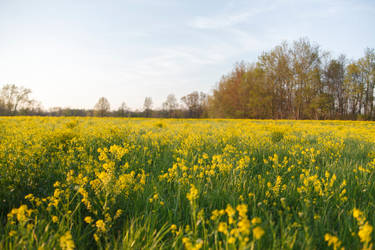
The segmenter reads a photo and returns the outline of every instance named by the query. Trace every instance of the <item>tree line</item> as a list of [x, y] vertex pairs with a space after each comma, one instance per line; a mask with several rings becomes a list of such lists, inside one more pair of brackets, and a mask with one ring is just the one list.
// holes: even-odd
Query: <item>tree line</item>
[[259, 56], [257, 62], [251, 64], [243, 62], [236, 64], [232, 72], [222, 77], [209, 99], [209, 117], [238, 118], [261, 118], [284, 119], [359, 119], [374, 120], [375, 116], [374, 101], [375, 75], [375, 54], [374, 49], [366, 49], [363, 57], [356, 60], [348, 60], [344, 54], [335, 58], [328, 52], [322, 51], [318, 45], [310, 43], [306, 38], [290, 43], [284, 42], [273, 49]]
[[154, 109], [152, 98], [148, 97], [145, 98], [143, 107], [139, 110], [131, 110], [123, 101], [118, 109], [111, 109], [111, 105], [107, 98], [101, 97], [92, 109], [81, 109], [54, 107], [47, 110], [43, 110], [41, 103], [30, 98], [31, 90], [23, 87], [19, 87], [13, 84], [8, 84], [3, 86], [0, 92], [0, 115], [4, 116], [27, 115], [50, 116], [87, 116], [110, 117], [144, 117], [167, 118], [207, 118], [207, 104], [208, 96], [202, 92], [200, 93], [195, 91], [181, 98], [180, 103], [177, 99], [174, 94], [170, 94], [163, 103], [161, 109]]
[[162, 104], [162, 107], [158, 109], [153, 109], [153, 102], [151, 97], [145, 97], [143, 107], [141, 111], [137, 110], [133, 111], [128, 108], [124, 101], [117, 110], [111, 111], [110, 104], [108, 100], [104, 97], [101, 97], [95, 105], [93, 110], [91, 114], [95, 116], [104, 116], [127, 117], [143, 117], [166, 118], [208, 118], [208, 95], [202, 92], [195, 91], [185, 96], [180, 99], [181, 102], [178, 101], [174, 94], [169, 94], [166, 99]]
[[346, 119], [375, 120], [374, 96], [375, 80], [375, 53], [374, 49], [367, 48], [363, 57], [356, 60], [349, 60], [344, 54], [334, 58], [331, 53], [321, 49], [319, 45], [311, 43], [308, 39], [303, 38], [291, 43], [284, 42], [269, 51], [262, 53], [254, 63], [242, 62], [236, 63], [232, 71], [222, 77], [215, 87], [210, 95], [201, 92], [195, 91], [184, 96], [178, 101], [174, 94], [168, 95], [161, 108], [154, 110], [152, 97], [146, 97], [142, 109], [133, 111], [123, 102], [117, 110], [112, 110], [109, 102], [105, 97], [101, 97], [92, 109], [53, 108], [47, 111], [42, 109], [40, 103], [30, 98], [31, 90], [13, 85], [4, 85], [0, 93], [0, 115], [38, 115], [61, 116], [102, 116], [125, 117], [211, 118], [247, 118], [270, 119]]

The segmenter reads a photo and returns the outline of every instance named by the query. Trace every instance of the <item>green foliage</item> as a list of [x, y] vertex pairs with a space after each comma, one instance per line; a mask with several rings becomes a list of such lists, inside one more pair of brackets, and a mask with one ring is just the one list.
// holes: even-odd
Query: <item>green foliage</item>
[[271, 136], [272, 142], [276, 143], [281, 141], [284, 137], [284, 132], [280, 131], [273, 131], [271, 134]]

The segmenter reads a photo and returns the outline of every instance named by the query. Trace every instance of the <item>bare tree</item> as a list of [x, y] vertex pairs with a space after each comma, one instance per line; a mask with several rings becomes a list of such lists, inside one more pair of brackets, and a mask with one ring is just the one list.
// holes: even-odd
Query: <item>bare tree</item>
[[31, 90], [23, 87], [17, 87], [16, 85], [12, 84], [8, 84], [4, 86], [3, 85], [0, 96], [1, 102], [5, 110], [8, 114], [15, 114], [19, 109], [24, 107], [30, 104], [32, 101], [29, 96], [31, 92]]
[[344, 84], [346, 60], [344, 55], [342, 55], [337, 59], [333, 59], [329, 60], [324, 69], [323, 73], [324, 85], [327, 89], [326, 92], [333, 97], [333, 108], [331, 116], [343, 118], [346, 113], [345, 110], [345, 93]]
[[367, 48], [365, 51], [365, 56], [361, 58], [358, 60], [358, 64], [361, 74], [361, 79], [364, 93], [363, 100], [362, 99], [363, 104], [364, 116], [367, 118], [372, 118], [374, 107], [374, 100], [375, 78], [375, 50], [373, 49]]
[[122, 117], [124, 117], [128, 114], [129, 110], [129, 109], [125, 102], [122, 102], [122, 103], [119, 108], [118, 111], [119, 115]]
[[27, 103], [28, 104], [22, 106], [17, 112], [22, 115], [36, 114], [40, 114], [44, 111], [43, 110], [41, 102], [35, 100], [31, 100], [31, 101]]
[[110, 110], [110, 104], [108, 100], [105, 97], [101, 97], [98, 101], [94, 107], [95, 113], [96, 115], [101, 116], [101, 117], [106, 115]]
[[202, 92], [200, 93], [196, 91], [193, 92], [181, 98], [181, 101], [185, 104], [189, 111], [189, 117], [193, 118], [197, 118], [201, 117], [207, 104], [207, 95]]
[[175, 112], [178, 107], [178, 103], [176, 98], [174, 94], [169, 94], [167, 97], [166, 101], [163, 104], [163, 109], [168, 112], [169, 117], [173, 117]]
[[151, 97], [146, 97], [144, 101], [144, 105], [143, 106], [146, 117], [150, 117], [152, 112], [152, 108], [153, 102]]

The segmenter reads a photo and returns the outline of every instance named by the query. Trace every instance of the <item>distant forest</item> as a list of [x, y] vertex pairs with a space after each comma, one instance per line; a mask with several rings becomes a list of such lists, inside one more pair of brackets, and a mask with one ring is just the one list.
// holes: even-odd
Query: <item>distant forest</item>
[[364, 56], [356, 60], [348, 59], [344, 54], [334, 58], [330, 52], [323, 51], [319, 45], [312, 43], [306, 37], [291, 43], [284, 42], [267, 52], [263, 52], [255, 63], [241, 62], [236, 64], [231, 72], [223, 76], [214, 88], [211, 94], [195, 91], [183, 97], [178, 101], [174, 95], [170, 93], [160, 109], [153, 109], [152, 97], [146, 97], [141, 111], [132, 111], [127, 107], [125, 102], [116, 110], [112, 110], [109, 101], [102, 96], [91, 110], [63, 108], [56, 107], [49, 110], [43, 110], [40, 103], [29, 98], [32, 90], [8, 84], [2, 87], [0, 95], [0, 115], [31, 115], [54, 116], [101, 116], [124, 117], [154, 117], [177, 118], [247, 118], [270, 119], [340, 119], [363, 120], [375, 120], [374, 98], [375, 78], [375, 50], [369, 48], [365, 49]]

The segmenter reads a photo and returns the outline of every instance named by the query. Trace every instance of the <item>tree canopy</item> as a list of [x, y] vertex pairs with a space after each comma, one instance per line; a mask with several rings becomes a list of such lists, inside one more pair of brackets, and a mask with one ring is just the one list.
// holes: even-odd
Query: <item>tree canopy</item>
[[301, 119], [375, 119], [374, 100], [375, 74], [375, 54], [374, 49], [366, 49], [365, 56], [357, 60], [348, 61], [343, 54], [337, 58], [332, 57], [330, 53], [322, 51], [319, 46], [306, 39], [301, 39], [290, 44], [284, 42], [268, 52], [262, 53], [257, 62], [253, 64], [243, 62], [236, 64], [232, 72], [222, 77], [209, 100], [209, 112], [212, 117], [243, 118]]

